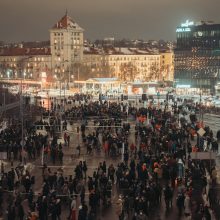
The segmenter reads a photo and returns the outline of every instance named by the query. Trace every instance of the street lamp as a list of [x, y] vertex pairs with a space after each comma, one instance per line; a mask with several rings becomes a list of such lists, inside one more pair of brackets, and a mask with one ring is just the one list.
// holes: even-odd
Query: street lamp
[[7, 75], [8, 79], [10, 76], [10, 72], [11, 71], [7, 70]]

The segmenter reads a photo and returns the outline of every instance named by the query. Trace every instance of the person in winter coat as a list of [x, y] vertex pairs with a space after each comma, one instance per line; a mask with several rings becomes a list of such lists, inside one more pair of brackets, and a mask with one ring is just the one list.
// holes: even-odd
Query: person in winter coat
[[184, 212], [184, 213], [186, 217], [190, 216], [191, 210], [190, 198], [188, 194], [187, 193], [185, 198], [184, 205], [184, 209], [185, 207]]
[[176, 204], [178, 208], [179, 214], [180, 217], [182, 215], [182, 211], [184, 207], [184, 203], [185, 197], [182, 193], [180, 194], [178, 194]]
[[13, 204], [9, 204], [7, 211], [7, 216], [8, 216], [7, 220], [14, 220], [16, 215], [15, 210], [15, 208]]
[[56, 208], [56, 215], [58, 220], [61, 220], [61, 216], [60, 218], [61, 214], [61, 201], [62, 200], [58, 199], [57, 198], [55, 206]]
[[19, 220], [23, 220], [24, 218], [24, 210], [22, 205], [20, 203], [18, 206], [18, 216]]
[[211, 220], [211, 215], [209, 211], [208, 206], [205, 206], [204, 209], [204, 216], [205, 220]]
[[83, 204], [83, 205], [79, 207], [78, 220], [86, 220], [87, 218], [87, 216], [88, 208], [86, 204]]
[[76, 220], [76, 200], [77, 196], [73, 196], [75, 197], [72, 197], [72, 200], [70, 206], [70, 211], [68, 219], [71, 220]]

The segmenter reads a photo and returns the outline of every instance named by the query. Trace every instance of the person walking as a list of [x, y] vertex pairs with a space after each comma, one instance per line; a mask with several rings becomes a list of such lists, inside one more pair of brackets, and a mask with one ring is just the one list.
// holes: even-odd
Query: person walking
[[178, 208], [178, 213], [180, 217], [182, 215], [183, 207], [184, 209], [184, 205], [185, 195], [184, 197], [183, 193], [179, 193], [177, 197], [177, 199], [176, 204]]

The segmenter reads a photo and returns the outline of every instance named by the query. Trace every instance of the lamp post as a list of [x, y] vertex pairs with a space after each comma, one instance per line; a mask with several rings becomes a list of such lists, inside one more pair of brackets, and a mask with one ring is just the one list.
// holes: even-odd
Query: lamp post
[[21, 125], [21, 146], [22, 148], [21, 153], [22, 161], [22, 165], [24, 165], [24, 114], [23, 110], [24, 112], [23, 107], [23, 90], [22, 85], [23, 87], [23, 82], [21, 78], [20, 93], [20, 109]]
[[24, 79], [25, 81], [26, 74], [25, 70], [23, 74]]
[[[62, 79], [61, 75], [61, 73], [59, 70], [58, 75], [54, 74], [56, 75], [54, 76], [57, 82], [58, 81], [59, 81], [59, 85], [60, 89], [59, 87], [60, 91], [60, 113], [59, 111], [60, 115], [60, 126], [61, 138], [62, 136], [62, 121], [61, 106], [62, 94], [61, 89], [62, 91], [62, 80], [65, 78], [63, 77]], [[64, 83], [64, 112], [65, 110], [65, 81]], [[58, 76], [59, 74], [59, 78]]]

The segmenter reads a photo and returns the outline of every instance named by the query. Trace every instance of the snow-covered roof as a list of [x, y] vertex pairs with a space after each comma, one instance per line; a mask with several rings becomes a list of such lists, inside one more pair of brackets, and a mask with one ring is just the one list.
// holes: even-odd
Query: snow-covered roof
[[70, 28], [78, 30], [84, 30], [74, 21], [73, 21], [71, 17], [66, 14], [53, 26], [53, 29], [65, 29]]

